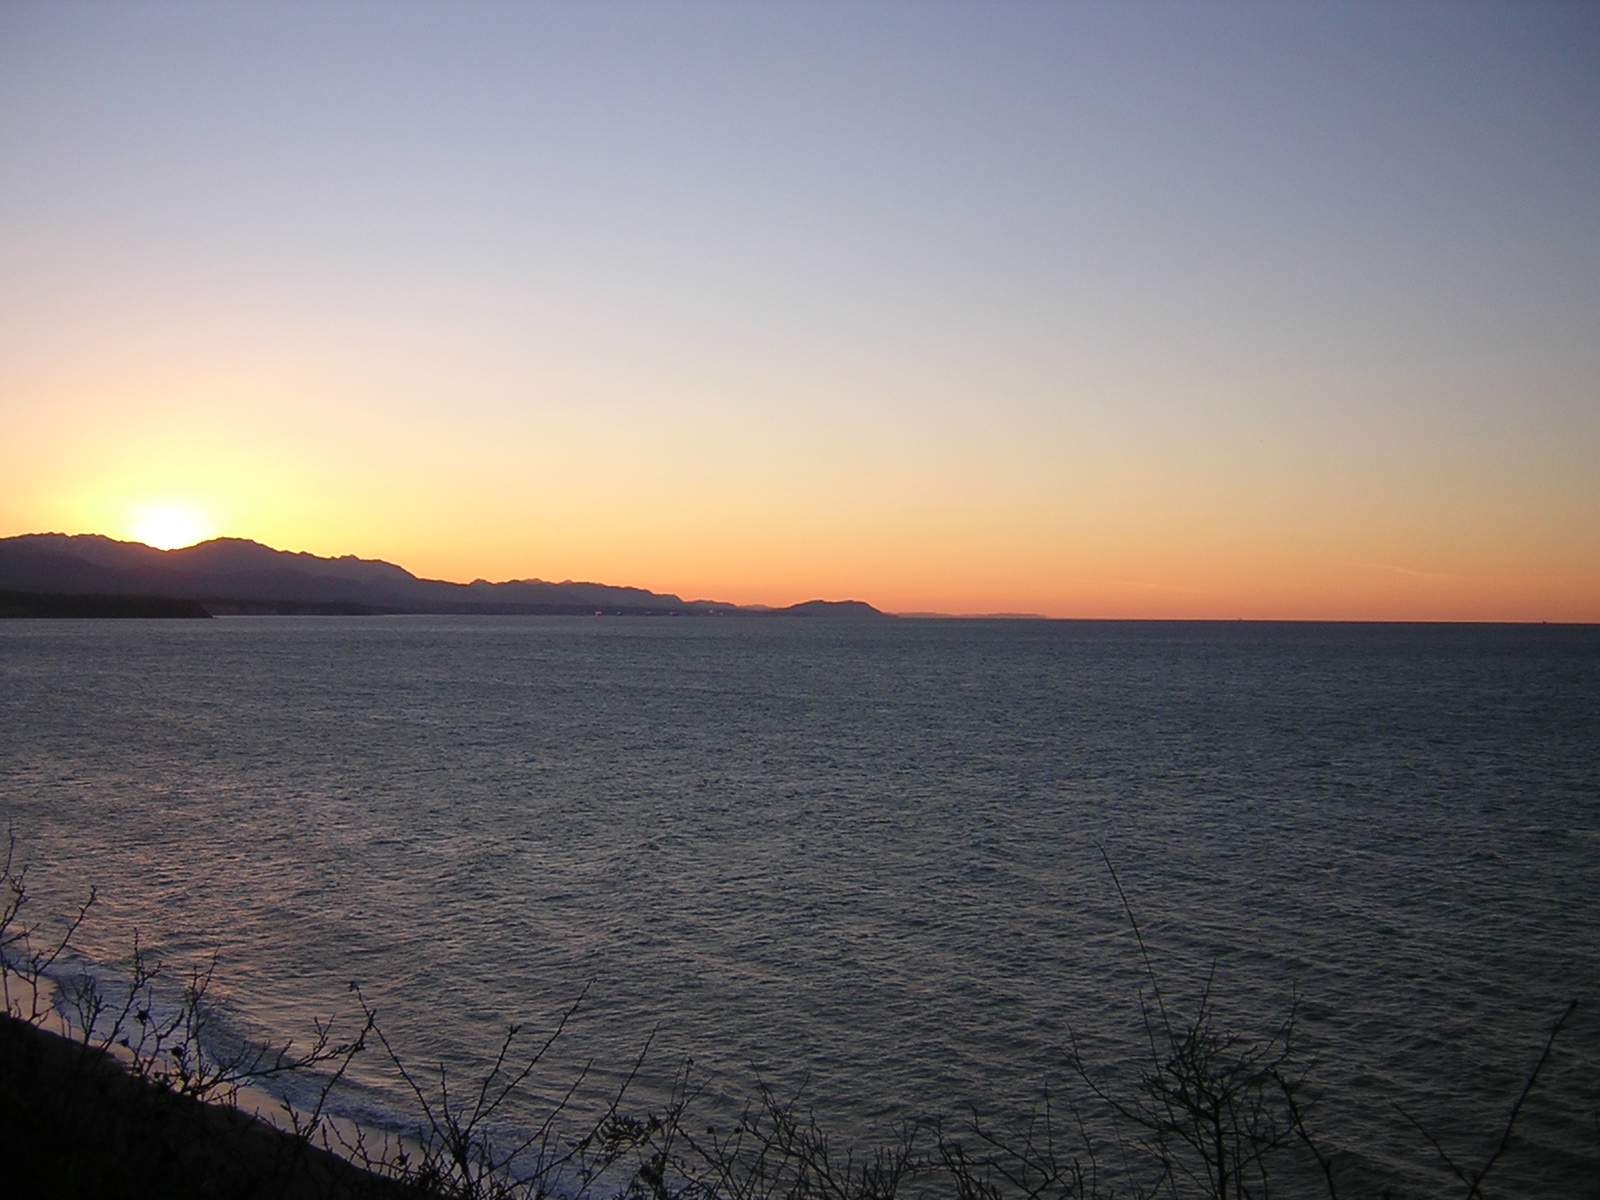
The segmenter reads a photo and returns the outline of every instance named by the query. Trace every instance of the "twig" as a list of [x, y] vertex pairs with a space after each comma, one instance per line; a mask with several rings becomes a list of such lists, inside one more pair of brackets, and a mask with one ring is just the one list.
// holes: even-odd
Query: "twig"
[[1579, 1000], [1574, 999], [1553, 1026], [1543, 1050], [1512, 1109], [1497, 1148], [1471, 1182], [1466, 1200], [1472, 1200], [1480, 1194], [1481, 1184], [1508, 1148], [1515, 1125], [1522, 1109], [1537, 1081], [1539, 1076], [1551, 1057], [1556, 1040], [1564, 1025], [1577, 1009]]

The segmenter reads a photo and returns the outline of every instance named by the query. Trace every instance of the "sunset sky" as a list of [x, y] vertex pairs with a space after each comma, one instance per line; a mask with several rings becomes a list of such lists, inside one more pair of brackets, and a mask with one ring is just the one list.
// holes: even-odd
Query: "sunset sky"
[[311, 4], [8, 3], [0, 6], [0, 535], [45, 531], [250, 537], [286, 549], [383, 558], [441, 579], [588, 579], [741, 603], [856, 597], [890, 610], [1105, 616], [1600, 620], [1600, 4]]

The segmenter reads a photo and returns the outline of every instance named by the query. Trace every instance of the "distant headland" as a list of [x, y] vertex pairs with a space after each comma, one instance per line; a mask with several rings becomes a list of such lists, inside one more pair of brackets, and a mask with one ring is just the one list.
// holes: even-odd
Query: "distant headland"
[[0, 616], [135, 616], [191, 617], [280, 614], [343, 615], [426, 614], [652, 616], [795, 616], [878, 620], [889, 616], [865, 602], [812, 600], [785, 607], [746, 606], [589, 582], [548, 582], [537, 579], [462, 584], [420, 578], [396, 564], [349, 555], [335, 558], [278, 550], [248, 539], [220, 538], [169, 551], [94, 534], [41, 533], [0, 539]]

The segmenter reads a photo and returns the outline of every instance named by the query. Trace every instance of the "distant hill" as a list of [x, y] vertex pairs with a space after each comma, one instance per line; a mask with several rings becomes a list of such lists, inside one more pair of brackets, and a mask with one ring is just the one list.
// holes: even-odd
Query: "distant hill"
[[834, 617], [875, 617], [886, 615], [865, 602], [852, 600], [840, 601], [811, 600], [792, 605], [778, 611], [794, 615], [812, 615]]
[[463, 584], [422, 579], [394, 564], [348, 556], [332, 558], [278, 550], [247, 539], [221, 538], [173, 551], [101, 536], [45, 533], [0, 539], [0, 591], [62, 597], [134, 597], [196, 601], [212, 614], [273, 613], [381, 614], [385, 613], [594, 615], [792, 615], [842, 617], [880, 617], [885, 614], [860, 601], [811, 601], [782, 609], [748, 608], [712, 601], [685, 601], [675, 595], [587, 582], [548, 582], [536, 579]]

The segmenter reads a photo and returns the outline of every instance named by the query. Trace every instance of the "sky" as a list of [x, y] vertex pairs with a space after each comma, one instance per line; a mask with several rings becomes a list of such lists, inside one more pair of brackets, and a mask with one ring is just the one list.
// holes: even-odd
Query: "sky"
[[460, 3], [8, 3], [0, 6], [0, 536], [51, 530], [170, 542], [239, 535], [291, 550], [383, 558], [437, 579], [586, 579], [743, 603], [858, 598], [892, 611], [1139, 617], [1600, 621], [1600, 6], [1592, 4]]

